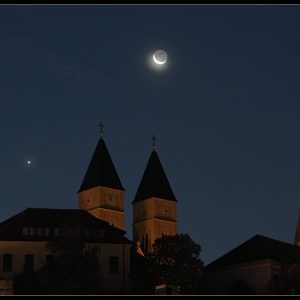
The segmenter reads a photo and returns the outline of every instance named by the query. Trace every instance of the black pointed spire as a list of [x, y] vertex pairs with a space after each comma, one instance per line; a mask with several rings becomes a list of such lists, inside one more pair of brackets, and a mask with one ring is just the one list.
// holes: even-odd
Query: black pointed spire
[[101, 127], [100, 138], [97, 145], [91, 160], [84, 178], [80, 188], [78, 192], [99, 186], [107, 187], [124, 191], [124, 189], [115, 168], [107, 148], [103, 138], [103, 132], [102, 130], [103, 126], [101, 121]]
[[135, 197], [132, 203], [135, 203], [152, 197], [156, 197], [177, 202], [177, 201], [168, 180], [164, 170], [162, 166], [156, 151], [153, 149], [145, 170], [141, 181]]

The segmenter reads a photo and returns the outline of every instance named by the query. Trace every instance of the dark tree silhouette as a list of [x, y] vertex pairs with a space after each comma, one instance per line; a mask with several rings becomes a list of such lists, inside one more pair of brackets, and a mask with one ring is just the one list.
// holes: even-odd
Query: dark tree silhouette
[[138, 294], [153, 294], [156, 285], [164, 284], [168, 284], [179, 287], [180, 294], [197, 294], [201, 293], [203, 278], [203, 261], [199, 258], [201, 247], [192, 241], [188, 234], [177, 234], [174, 236], [169, 236], [165, 235], [155, 241], [153, 247], [153, 253], [146, 254], [145, 257], [139, 257], [135, 262], [132, 275], [133, 287], [134, 292]]

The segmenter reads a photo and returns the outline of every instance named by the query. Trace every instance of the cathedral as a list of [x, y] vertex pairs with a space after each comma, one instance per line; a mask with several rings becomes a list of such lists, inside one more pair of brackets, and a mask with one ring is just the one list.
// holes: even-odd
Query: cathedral
[[[152, 250], [152, 245], [156, 239], [164, 235], [175, 235], [177, 232], [177, 222], [176, 215], [177, 201], [161, 163], [156, 150], [155, 140], [154, 139], [151, 154], [135, 196], [132, 202], [133, 210], [133, 241], [136, 243], [141, 243], [141, 247], [145, 253]], [[124, 204], [125, 198], [125, 191], [112, 160], [103, 137], [102, 127], [100, 137], [78, 193], [79, 203], [79, 209], [86, 210], [95, 217], [108, 222], [112, 225], [123, 230], [124, 230], [125, 218]]]
[[175, 235], [177, 231], [177, 224], [176, 211], [177, 201], [168, 180], [157, 153], [154, 141], [151, 154], [134, 198], [132, 202], [133, 214], [133, 242], [125, 237], [125, 191], [117, 172], [103, 137], [102, 126], [100, 136], [78, 192], [78, 209], [42, 208], [28, 208], [0, 223], [0, 294], [12, 294], [12, 277], [26, 268], [36, 271], [40, 269], [51, 256], [46, 247], [48, 243], [62, 240], [71, 232], [85, 241], [87, 247], [93, 247], [97, 249], [98, 256], [101, 267], [101, 286], [109, 293], [123, 293], [130, 288], [131, 254], [134, 245], [140, 245], [139, 254], [151, 252], [154, 241], [163, 235]]
[[153, 149], [149, 159], [141, 181], [134, 199], [132, 203], [133, 207], [133, 238], [134, 242], [141, 241], [142, 249], [146, 252], [152, 252], [152, 245], [156, 239], [161, 237], [163, 235], [175, 235], [177, 232], [177, 222], [176, 215], [177, 201], [172, 190], [157, 153], [154, 144]]

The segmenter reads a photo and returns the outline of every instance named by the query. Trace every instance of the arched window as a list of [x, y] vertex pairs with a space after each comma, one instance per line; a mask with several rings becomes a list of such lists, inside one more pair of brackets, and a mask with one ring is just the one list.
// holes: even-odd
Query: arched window
[[142, 251], [145, 251], [145, 239], [143, 234], [142, 236], [142, 240], [141, 245]]
[[146, 232], [145, 243], [145, 250], [148, 251], [149, 251], [148, 246], [149, 246], [148, 243], [148, 235]]

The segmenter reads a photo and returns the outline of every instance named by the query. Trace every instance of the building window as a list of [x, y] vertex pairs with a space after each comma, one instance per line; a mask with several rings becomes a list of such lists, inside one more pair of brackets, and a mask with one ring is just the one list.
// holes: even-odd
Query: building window
[[49, 254], [47, 255], [46, 256], [46, 264], [49, 265], [53, 264], [54, 262], [54, 255]]
[[50, 228], [46, 227], [45, 230], [44, 234], [46, 235], [44, 236], [49, 236], [50, 234]]
[[29, 234], [30, 236], [34, 236], [35, 234], [35, 228], [34, 227], [30, 227], [29, 230]]
[[115, 274], [119, 272], [119, 257], [115, 256], [111, 256], [109, 259], [109, 265], [110, 273], [111, 273]]
[[26, 254], [25, 256], [24, 263], [24, 270], [27, 271], [33, 271], [34, 269], [34, 255], [30, 254]]
[[28, 235], [29, 231], [28, 232], [28, 227], [22, 227], [22, 235]]
[[100, 256], [101, 252], [101, 247], [99, 246], [94, 248], [96, 248], [97, 255]]
[[43, 234], [43, 228], [39, 227], [37, 229], [37, 234], [38, 236], [42, 236]]
[[99, 229], [98, 234], [99, 237], [104, 237], [104, 230], [103, 229]]
[[3, 254], [3, 272], [11, 272], [12, 270], [12, 254]]
[[60, 234], [60, 228], [54, 228], [54, 236], [59, 236]]

